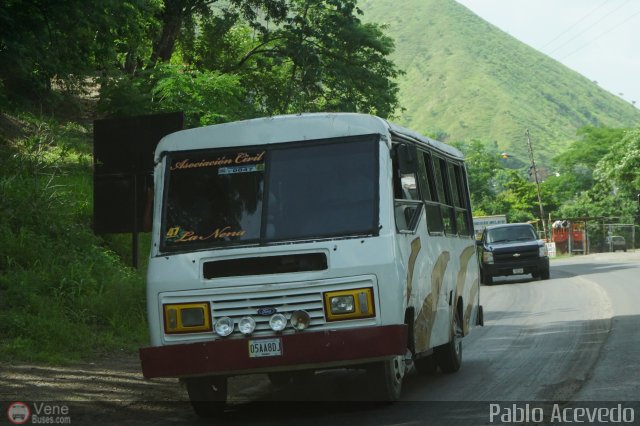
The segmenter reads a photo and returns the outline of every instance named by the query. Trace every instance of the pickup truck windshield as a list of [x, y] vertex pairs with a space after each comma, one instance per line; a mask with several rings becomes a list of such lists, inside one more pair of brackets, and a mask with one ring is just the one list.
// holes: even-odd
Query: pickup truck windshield
[[493, 243], [508, 242], [519, 241], [530, 241], [538, 239], [532, 227], [528, 226], [509, 226], [507, 227], [503, 227], [492, 229], [487, 232], [486, 243]]
[[266, 243], [275, 241], [370, 235], [378, 233], [378, 135], [370, 135], [315, 142], [292, 143], [263, 147], [174, 152], [168, 155], [164, 207], [162, 248], [166, 250], [179, 250], [238, 244]]

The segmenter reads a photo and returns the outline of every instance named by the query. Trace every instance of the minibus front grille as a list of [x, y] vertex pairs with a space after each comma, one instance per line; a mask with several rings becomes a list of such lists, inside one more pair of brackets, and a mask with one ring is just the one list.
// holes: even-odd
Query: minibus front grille
[[[211, 300], [212, 317], [213, 323], [223, 317], [228, 317], [234, 320], [234, 324], [238, 324], [239, 320], [246, 316], [252, 317], [256, 322], [256, 328], [253, 334], [258, 335], [272, 334], [273, 332], [269, 326], [269, 320], [272, 314], [278, 312], [289, 318], [293, 312], [300, 310], [306, 311], [311, 319], [309, 328], [321, 327], [326, 324], [324, 313], [322, 292], [302, 289], [295, 291], [290, 290], [269, 292], [265, 294], [253, 295], [249, 297], [245, 295], [219, 295]], [[233, 334], [240, 334], [236, 327]], [[289, 327], [289, 331], [293, 332], [293, 328]]]

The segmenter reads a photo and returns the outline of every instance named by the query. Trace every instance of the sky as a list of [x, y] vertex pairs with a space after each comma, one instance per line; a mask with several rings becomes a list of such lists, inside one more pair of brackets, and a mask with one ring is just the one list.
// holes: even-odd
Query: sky
[[640, 108], [640, 0], [456, 0], [484, 19], [514, 37], [594, 81], [601, 87], [629, 102], [636, 101], [636, 107]]

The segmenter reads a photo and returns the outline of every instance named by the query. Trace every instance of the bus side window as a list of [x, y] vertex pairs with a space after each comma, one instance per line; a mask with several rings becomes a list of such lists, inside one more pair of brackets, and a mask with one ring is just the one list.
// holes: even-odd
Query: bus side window
[[393, 179], [393, 183], [395, 203], [395, 215], [396, 227], [398, 231], [415, 231], [421, 211], [420, 205], [414, 202], [420, 200], [420, 194], [418, 182], [417, 167], [418, 165], [415, 147], [404, 144], [397, 144], [392, 152]]
[[455, 217], [453, 205], [451, 198], [450, 186], [447, 170], [447, 163], [443, 158], [433, 157], [434, 168], [434, 172], [436, 180], [437, 190], [442, 213], [442, 218], [444, 225], [444, 230], [447, 235], [456, 234], [455, 225]]
[[396, 199], [413, 200], [420, 200], [417, 182], [417, 170], [416, 151], [415, 147], [402, 144], [396, 145], [394, 163], [394, 196]]
[[435, 177], [432, 156], [427, 152], [421, 152], [422, 159], [421, 166], [422, 178], [421, 183], [424, 188], [422, 192], [426, 210], [427, 227], [430, 234], [442, 234], [444, 231], [444, 226], [441, 209], [439, 202], [438, 193]]
[[466, 195], [466, 181], [463, 168], [460, 165], [449, 163], [449, 175], [452, 189], [455, 213], [455, 218], [456, 228], [459, 235], [467, 236], [472, 235], [469, 216], [469, 205]]

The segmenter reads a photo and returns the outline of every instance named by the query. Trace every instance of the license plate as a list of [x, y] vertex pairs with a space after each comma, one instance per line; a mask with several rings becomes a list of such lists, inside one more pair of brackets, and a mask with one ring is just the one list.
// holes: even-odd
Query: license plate
[[522, 268], [516, 268], [514, 269], [513, 270], [513, 274], [522, 274], [524, 273], [524, 269]]
[[276, 338], [272, 339], [249, 340], [248, 345], [249, 357], [252, 358], [263, 357], [282, 356], [282, 348], [281, 339]]

